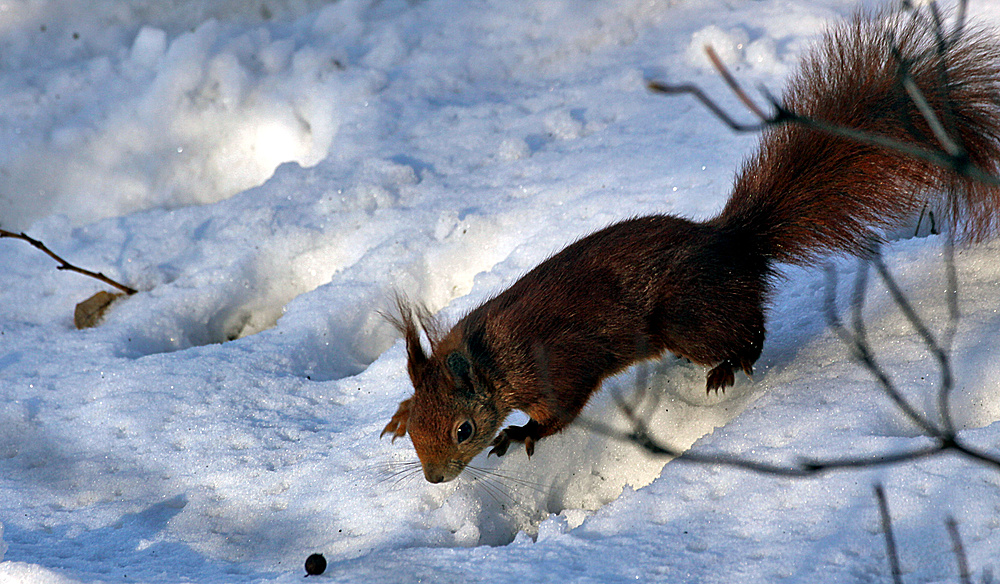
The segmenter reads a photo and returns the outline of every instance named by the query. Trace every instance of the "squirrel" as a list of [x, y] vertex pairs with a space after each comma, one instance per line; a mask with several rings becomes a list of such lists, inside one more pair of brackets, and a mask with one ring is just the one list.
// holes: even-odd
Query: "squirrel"
[[[735, 369], [751, 375], [765, 339], [765, 312], [777, 277], [775, 264], [814, 265], [830, 253], [870, 257], [887, 232], [914, 220], [926, 204], [942, 212], [956, 232], [975, 242], [997, 228], [1000, 188], [899, 151], [793, 123], [770, 125], [761, 135], [759, 147], [738, 172], [730, 199], [716, 217], [700, 222], [664, 214], [626, 219], [580, 239], [535, 267], [504, 291], [481, 304], [444, 333], [427, 311], [397, 296], [398, 316], [389, 317], [405, 338], [408, 373], [416, 391], [402, 403], [382, 432], [396, 438], [409, 433], [427, 481], [437, 483], [455, 479], [475, 455], [492, 445], [491, 453], [502, 457], [512, 442], [522, 442], [530, 457], [538, 440], [560, 431], [573, 421], [604, 379], [640, 361], [657, 358], [668, 351], [708, 367], [707, 392], [733, 385]], [[928, 121], [902, 83], [912, 79], [951, 137], [968, 152], [967, 163], [994, 175], [1000, 166], [1000, 46], [988, 31], [968, 28], [950, 38], [913, 13], [860, 13], [828, 31], [791, 79], [780, 103], [789, 112], [838, 127], [886, 137], [930, 151], [943, 151]], [[529, 422], [498, 431], [513, 409], [527, 413]], [[429, 355], [421, 345], [421, 328], [431, 344]]]

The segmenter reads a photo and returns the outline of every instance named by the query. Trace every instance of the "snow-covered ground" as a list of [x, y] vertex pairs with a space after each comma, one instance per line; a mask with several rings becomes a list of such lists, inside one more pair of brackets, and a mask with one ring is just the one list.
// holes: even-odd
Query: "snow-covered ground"
[[[114, 305], [101, 327], [74, 330], [73, 306], [104, 287], [94, 279], [56, 270], [52, 260], [20, 240], [0, 239], [0, 583], [183, 582], [300, 582], [306, 556], [320, 551], [330, 562], [321, 582], [887, 582], [889, 574], [872, 485], [885, 484], [907, 582], [958, 582], [944, 520], [956, 517], [975, 577], [1000, 569], [1000, 471], [951, 457], [806, 479], [781, 479], [733, 469], [666, 462], [580, 426], [541, 442], [530, 462], [521, 451], [475, 463], [498, 473], [492, 479], [432, 485], [422, 480], [409, 441], [379, 440], [378, 434], [410, 387], [398, 335], [380, 314], [398, 289], [451, 322], [572, 240], [618, 219], [656, 211], [706, 218], [723, 205], [734, 173], [757, 139], [730, 133], [690, 98], [654, 96], [644, 89], [645, 78], [697, 83], [734, 111], [744, 112], [703, 58], [699, 47], [711, 41], [743, 82], [777, 89], [823, 26], [856, 10], [854, 0], [382, 0], [173, 0], [0, 0], [0, 228], [27, 231], [72, 262], [126, 282], [142, 291]], [[788, 268], [775, 300], [759, 372], [720, 396], [705, 396], [702, 369], [670, 359], [612, 378], [583, 415], [591, 421], [620, 422], [614, 399], [647, 380], [661, 400], [651, 414], [654, 433], [674, 445], [771, 461], [898, 450], [925, 443], [823, 324], [824, 273]], [[970, 442], [1000, 453], [999, 241], [959, 248], [961, 318], [954, 344], [955, 416]], [[934, 411], [937, 368], [882, 287], [871, 288], [865, 317], [883, 365], [925, 411]], [[932, 328], [945, 327], [941, 237], [898, 240], [886, 249], [887, 262]], [[1000, 5], [972, 0], [975, 16], [1000, 25]], [[840, 260], [836, 268], [845, 283], [857, 272], [854, 261]]]

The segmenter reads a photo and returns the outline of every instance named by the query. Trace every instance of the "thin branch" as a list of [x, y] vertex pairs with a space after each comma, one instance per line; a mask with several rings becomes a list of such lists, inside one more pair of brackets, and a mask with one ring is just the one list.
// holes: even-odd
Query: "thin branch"
[[948, 313], [947, 325], [943, 334], [941, 343], [945, 352], [950, 354], [960, 315], [958, 300], [958, 282], [955, 258], [955, 239], [954, 232], [949, 230], [945, 239], [943, 252], [945, 265], [946, 286], [945, 290]]
[[949, 356], [946, 350], [939, 345], [932, 334], [917, 314], [912, 305], [901, 290], [880, 256], [876, 256], [872, 262], [896, 305], [906, 318], [922, 340], [926, 348], [937, 360], [941, 371], [941, 377], [939, 393], [939, 413], [941, 417], [943, 428], [940, 432], [942, 437], [953, 437], [955, 433], [954, 426], [950, 410], [949, 398], [953, 385], [953, 379]]
[[[967, 0], [960, 0], [956, 3], [955, 24], [951, 32], [944, 35], [944, 23], [936, 2], [932, 0], [929, 4], [932, 20], [931, 26], [939, 42], [939, 46], [946, 50], [952, 46], [961, 36], [964, 32], [967, 10]], [[902, 5], [903, 8], [912, 12], [915, 18], [922, 15], [919, 10], [918, 6], [909, 0], [903, 0]]]
[[[935, 437], [939, 437], [941, 433], [937, 427], [911, 405], [896, 387], [888, 375], [877, 362], [866, 341], [863, 332], [851, 334], [841, 322], [837, 312], [836, 301], [836, 288], [837, 284], [836, 273], [832, 267], [827, 267], [827, 281], [825, 303], [825, 311], [828, 324], [833, 331], [850, 350], [852, 358], [857, 361], [875, 377], [879, 385], [901, 411], [919, 427], [924, 434]], [[858, 279], [867, 282], [867, 268], [859, 272]]]
[[768, 123], [754, 124], [745, 124], [738, 122], [727, 113], [722, 107], [717, 104], [698, 87], [690, 84], [674, 85], [668, 85], [653, 81], [647, 81], [647, 88], [654, 92], [666, 94], [690, 94], [698, 100], [722, 122], [734, 131], [744, 133], [757, 132], [767, 127]]
[[983, 452], [960, 441], [957, 438], [949, 443], [947, 449], [952, 450], [966, 457], [993, 467], [1000, 472], [1000, 459], [989, 453]]
[[803, 458], [792, 466], [778, 465], [736, 457], [713, 455], [705, 455], [690, 451], [685, 452], [676, 458], [681, 461], [734, 467], [766, 474], [797, 478], [806, 478], [836, 470], [845, 470], [889, 466], [912, 461], [940, 454], [941, 446], [933, 445], [922, 448], [882, 454], [873, 454], [858, 458], [848, 457], [824, 460]]
[[794, 478], [809, 478], [832, 470], [867, 468], [885, 466], [908, 462], [940, 454], [945, 448], [940, 443], [904, 451], [879, 454], [872, 454], [861, 457], [847, 457], [827, 460], [802, 458], [797, 462], [786, 465], [769, 463], [736, 456], [698, 453], [700, 452], [675, 448], [658, 440], [650, 433], [645, 421], [626, 413], [631, 425], [631, 431], [622, 431], [594, 420], [579, 418], [577, 423], [595, 432], [620, 441], [633, 443], [652, 455], [670, 457], [675, 462], [684, 462], [717, 466], [726, 466], [771, 475]]
[[[647, 87], [654, 92], [665, 94], [690, 94], [700, 101], [713, 115], [733, 130], [739, 132], [756, 132], [769, 127], [790, 123], [868, 145], [895, 151], [908, 156], [950, 169], [964, 176], [991, 185], [1000, 186], [1000, 178], [972, 164], [967, 155], [947, 133], [929, 105], [925, 97], [906, 72], [900, 56], [901, 78], [907, 91], [938, 139], [946, 146], [945, 150], [931, 149], [885, 136], [825, 122], [792, 112], [764, 88], [759, 89], [774, 109], [774, 114], [768, 116], [753, 101], [710, 47], [706, 47], [706, 52], [714, 67], [739, 100], [760, 120], [760, 124], [743, 124], [735, 121], [725, 110], [698, 87], [690, 84], [670, 85], [655, 81], [647, 81]], [[962, 30], [960, 22], [954, 31], [953, 36]], [[937, 23], [934, 30], [941, 31]], [[894, 47], [894, 53], [898, 53], [898, 48]]]
[[887, 556], [889, 562], [894, 584], [902, 584], [902, 574], [894, 536], [892, 529], [891, 519], [884, 490], [881, 485], [876, 485], [874, 490], [879, 509], [883, 533], [885, 537]]
[[909, 67], [899, 51], [894, 47], [893, 53], [899, 62], [899, 75], [902, 85], [935, 136], [945, 153], [954, 160], [961, 160], [968, 161], [968, 155], [965, 149], [954, 140], [945, 129], [943, 124], [910, 74]]
[[[678, 461], [732, 467], [767, 474], [788, 477], [808, 477], [832, 470], [867, 468], [909, 462], [950, 452], [993, 467], [1000, 470], [1000, 458], [965, 444], [952, 428], [947, 406], [948, 390], [952, 384], [950, 356], [937, 342], [892, 277], [876, 250], [871, 260], [889, 289], [894, 302], [918, 332], [928, 350], [937, 357], [942, 368], [940, 403], [945, 404], [941, 414], [947, 422], [945, 431], [938, 427], [909, 403], [877, 361], [867, 339], [862, 310], [868, 283], [868, 270], [866, 265], [859, 270], [852, 293], [852, 331], [848, 329], [841, 320], [836, 307], [836, 272], [831, 268], [827, 269], [827, 284], [824, 306], [829, 326], [851, 351], [851, 356], [873, 375], [880, 387], [899, 409], [919, 427], [932, 444], [890, 453], [879, 453], [822, 460], [803, 458], [796, 463], [785, 465], [768, 463], [730, 455], [713, 455], [675, 448], [656, 439], [650, 431], [645, 417], [636, 413], [636, 405], [642, 404], [647, 378], [641, 374], [641, 392], [636, 404], [631, 404], [616, 391], [613, 396], [617, 406], [628, 422], [629, 430], [622, 431], [600, 423], [580, 418], [579, 422], [594, 431], [619, 440], [631, 442], [654, 455], [671, 457]], [[949, 294], [955, 285], [949, 284]]]
[[757, 117], [762, 120], [766, 120], [769, 118], [743, 90], [737, 82], [734, 76], [728, 71], [723, 62], [711, 46], [705, 45], [705, 51], [713, 65], [723, 78], [725, 82], [747, 108]]
[[964, 31], [967, 9], [967, 0], [958, 0], [956, 12], [956, 21], [955, 26], [949, 38], [949, 42], [952, 43], [956, 42], [961, 36]]
[[[938, 50], [939, 54], [944, 53], [950, 45], [945, 37], [943, 31], [944, 25], [942, 16], [936, 2], [932, 0], [928, 5], [928, 10], [931, 16], [932, 22], [931, 30], [934, 32], [938, 45]], [[915, 14], [920, 13], [915, 8], [913, 10]]]
[[775, 101], [773, 105], [781, 111], [773, 121], [764, 125], [774, 125], [782, 123], [795, 123], [805, 127], [852, 140], [857, 142], [890, 150], [940, 166], [950, 169], [966, 177], [995, 186], [1000, 186], [1000, 178], [970, 163], [967, 158], [952, 156], [945, 152], [927, 148], [884, 136], [831, 124], [796, 114], [786, 109]]
[[0, 238], [9, 238], [20, 239], [27, 242], [34, 247], [40, 250], [48, 255], [58, 263], [57, 269], [60, 270], [70, 271], [94, 278], [104, 283], [114, 287], [129, 295], [137, 293], [137, 290], [113, 280], [101, 273], [80, 268], [68, 262], [52, 251], [40, 241], [32, 238], [23, 233], [16, 233], [0, 229]]
[[957, 522], [954, 518], [949, 516], [945, 522], [948, 531], [952, 542], [953, 549], [958, 567], [959, 575], [962, 584], [971, 584], [971, 577], [967, 558], [959, 531]]
[[[953, 159], [953, 170], [964, 175], [964, 170], [970, 163], [968, 152], [960, 142], [953, 113], [950, 108], [943, 108], [940, 116], [931, 106], [911, 75], [910, 63], [904, 59], [898, 47], [893, 45], [892, 52], [897, 61], [900, 80], [904, 88], [944, 151]], [[947, 60], [948, 52], [959, 39], [964, 28], [965, 16], [965, 8], [964, 1], [960, 2], [954, 28], [948, 35], [944, 31], [944, 23], [936, 3], [932, 1], [928, 7], [932, 22], [928, 25], [936, 40], [936, 53], [939, 77], [938, 84], [938, 96], [946, 102], [948, 89], [951, 85], [948, 72]], [[916, 20], [922, 16], [922, 12], [912, 5], [906, 5]], [[949, 123], [947, 130], [940, 117], [945, 117]]]
[[[957, 158], [945, 152], [916, 145], [889, 137], [828, 123], [793, 112], [782, 105], [775, 97], [768, 95], [768, 100], [776, 111], [775, 115], [762, 117], [760, 124], [745, 124], [737, 122], [721, 107], [696, 86], [688, 84], [669, 85], [654, 81], [647, 81], [647, 87], [654, 92], [666, 94], [690, 94], [700, 101], [717, 118], [733, 130], [741, 133], [754, 132], [770, 127], [788, 123], [797, 124], [810, 129], [845, 138], [864, 144], [894, 151], [959, 172], [970, 178], [992, 185], [1000, 186], [1000, 179], [970, 163], [967, 158]], [[725, 78], [732, 76], [724, 66], [719, 72]], [[739, 90], [738, 96], [745, 104], [748, 99], [743, 91]]]

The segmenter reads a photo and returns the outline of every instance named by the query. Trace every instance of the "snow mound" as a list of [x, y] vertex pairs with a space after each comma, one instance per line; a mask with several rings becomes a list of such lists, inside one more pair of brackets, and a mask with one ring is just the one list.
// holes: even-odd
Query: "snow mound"
[[[325, 158], [339, 127], [364, 105], [379, 80], [368, 73], [344, 68], [349, 48], [357, 42], [358, 17], [348, 3], [337, 3], [295, 22], [294, 27], [281, 22], [248, 27], [209, 19], [186, 31], [170, 34], [158, 27], [142, 26], [124, 48], [103, 46], [86, 35], [101, 35], [101, 30], [74, 32], [80, 46], [41, 70], [24, 67], [5, 79], [15, 107], [0, 115], [0, 119], [18, 120], [16, 134], [0, 135], [5, 147], [0, 158], [8, 184], [0, 198], [5, 206], [4, 227], [25, 230], [33, 221], [57, 212], [80, 224], [154, 207], [167, 208], [215, 202], [266, 181], [280, 164], [293, 161], [308, 167]], [[41, 43], [61, 33], [42, 24]], [[58, 159], [58, 172], [51, 166]]]

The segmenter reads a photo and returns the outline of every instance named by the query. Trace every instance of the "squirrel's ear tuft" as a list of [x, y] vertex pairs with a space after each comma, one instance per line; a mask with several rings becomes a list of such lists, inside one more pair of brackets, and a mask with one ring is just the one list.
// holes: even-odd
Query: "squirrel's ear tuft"
[[428, 361], [428, 357], [425, 352], [421, 343], [419, 330], [411, 318], [403, 316], [406, 326], [404, 331], [407, 353], [407, 363], [408, 371], [414, 383], [420, 378]]
[[417, 385], [417, 380], [421, 377], [429, 359], [421, 341], [421, 329], [427, 334], [432, 346], [437, 335], [436, 325], [426, 308], [420, 305], [409, 303], [402, 294], [397, 294], [395, 299], [396, 307], [396, 314], [383, 314], [403, 335], [405, 340], [408, 360], [407, 368], [412, 381]]

